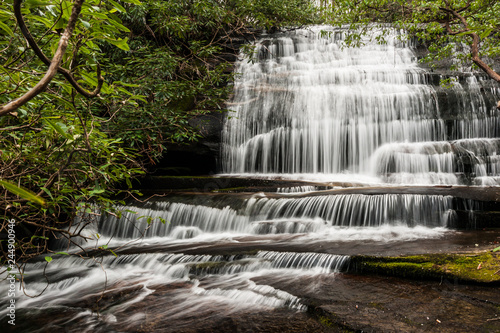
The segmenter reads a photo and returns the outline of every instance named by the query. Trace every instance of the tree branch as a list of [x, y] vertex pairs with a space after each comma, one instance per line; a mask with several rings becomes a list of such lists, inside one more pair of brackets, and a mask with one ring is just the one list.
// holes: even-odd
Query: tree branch
[[[74, 30], [84, 0], [76, 0], [67, 26], [59, 41], [58, 47], [51, 62], [48, 70], [42, 79], [30, 90], [22, 96], [6, 104], [0, 108], [0, 116], [5, 115], [15, 110], [25, 104], [47, 88], [48, 85], [57, 72], [68, 45], [69, 40]], [[22, 0], [15, 0], [14, 5], [16, 17], [24, 35], [27, 30], [24, 24], [20, 10], [20, 5]], [[28, 31], [29, 36], [32, 38]]]
[[[27, 28], [21, 13], [20, 5], [22, 0], [14, 0], [14, 13], [15, 15], [21, 30], [28, 43], [40, 60], [46, 64], [46, 65], [50, 65], [51, 62], [48, 58], [43, 52], [38, 45]], [[78, 84], [76, 80], [72, 75], [71, 71], [61, 67], [58, 67], [58, 72], [62, 74], [75, 89], [79, 93], [87, 98], [91, 98], [97, 96], [101, 89], [104, 81], [104, 79], [101, 75], [101, 70], [99, 64], [97, 64], [97, 78], [98, 82], [97, 86], [93, 92], [89, 92]], [[81, 4], [80, 7], [81, 10]]]
[[57, 72], [61, 73], [66, 79], [75, 89], [79, 93], [88, 98], [95, 97], [101, 90], [104, 80], [101, 75], [101, 70], [99, 64], [97, 64], [97, 77], [98, 83], [96, 88], [93, 92], [89, 92], [83, 88], [78, 84], [70, 71], [61, 67], [60, 64], [76, 25], [84, 0], [75, 0], [69, 20], [65, 30], [62, 35], [52, 61], [47, 58], [34, 39], [28, 29], [24, 21], [21, 11], [21, 6], [22, 0], [14, 0], [14, 13], [19, 26], [23, 35], [32, 49], [39, 59], [49, 67], [45, 75], [32, 89], [22, 96], [0, 107], [0, 116], [6, 115], [23, 105], [43, 91], [44, 91]]
[[453, 32], [450, 27], [448, 22], [445, 23], [445, 26], [449, 34], [454, 35], [460, 33], [466, 33], [472, 38], [471, 51], [471, 58], [474, 63], [494, 80], [500, 83], [500, 74], [496, 73], [492, 68], [483, 61], [481, 59], [479, 55], [479, 50], [480, 38], [475, 32], [471, 31], [468, 25], [466, 18], [460, 14], [455, 10], [450, 7], [449, 1], [445, 1], [446, 8], [439, 8], [442, 10], [452, 15], [461, 22], [464, 27], [464, 29], [458, 32]]

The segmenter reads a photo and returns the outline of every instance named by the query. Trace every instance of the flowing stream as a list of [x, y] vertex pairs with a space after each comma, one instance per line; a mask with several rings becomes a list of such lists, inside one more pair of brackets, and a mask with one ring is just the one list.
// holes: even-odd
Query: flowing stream
[[[406, 194], [322, 194], [316, 185], [276, 188], [276, 193], [215, 194], [211, 193], [178, 194], [118, 208], [119, 214], [80, 213], [75, 223], [76, 228], [88, 223], [83, 233], [92, 239], [69, 247], [63, 240], [54, 244], [55, 248], [69, 253], [100, 247], [104, 256], [92, 251], [88, 257], [56, 255], [50, 264], [41, 258], [27, 265], [25, 273], [25, 294], [41, 296], [32, 299], [17, 291], [16, 304], [20, 327], [30, 332], [45, 332], [63, 327], [77, 332], [148, 331], [149, 326], [160, 331], [188, 331], [196, 320], [201, 325], [229, 316], [241, 316], [251, 311], [285, 311], [305, 314], [308, 308], [305, 300], [279, 286], [294, 284], [312, 292], [318, 282], [336, 278], [349, 268], [349, 255], [422, 251], [424, 247], [457, 237], [457, 208], [473, 210], [473, 201], [460, 200], [448, 195]], [[387, 37], [387, 45], [366, 39], [362, 48], [343, 48], [344, 31], [312, 27], [262, 37], [257, 43], [253, 59], [242, 58], [236, 70], [242, 74], [234, 83], [234, 97], [229, 104], [233, 111], [224, 127], [221, 160], [223, 174], [238, 177], [274, 178], [316, 181], [335, 189], [335, 182], [352, 182], [368, 187], [439, 185], [496, 186], [500, 181], [499, 111], [495, 107], [500, 91], [482, 76], [465, 74], [448, 90], [435, 85], [440, 76], [420, 66], [412, 43], [400, 41], [396, 30]], [[1, 300], [0, 316], [6, 317], [5, 303]], [[7, 293], [8, 284], [2, 283], [0, 293]]]

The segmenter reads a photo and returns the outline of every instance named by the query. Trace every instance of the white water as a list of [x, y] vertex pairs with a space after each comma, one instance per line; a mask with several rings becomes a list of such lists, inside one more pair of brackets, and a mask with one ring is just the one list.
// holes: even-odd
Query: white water
[[[326, 38], [318, 32], [328, 27], [314, 27], [307, 30], [297, 30], [277, 38], [263, 38], [256, 45], [257, 49], [254, 61], [241, 61], [237, 70], [243, 74], [235, 83], [235, 96], [230, 106], [234, 112], [226, 124], [223, 134], [224, 142], [222, 159], [224, 172], [231, 174], [291, 174], [291, 178], [303, 178], [303, 174], [330, 174], [333, 179], [340, 173], [360, 174], [377, 177], [381, 183], [429, 184], [496, 184], [497, 170], [466, 170], [465, 177], [458, 158], [448, 150], [428, 150], [429, 145], [446, 147], [450, 140], [472, 139], [480, 147], [499, 134], [499, 121], [498, 112], [480, 91], [485, 89], [474, 76], [469, 76], [466, 81], [440, 93], [440, 98], [435, 87], [427, 83], [428, 72], [418, 66], [415, 55], [408, 45], [399, 41], [397, 32], [387, 38], [388, 44], [380, 45], [366, 40], [363, 48], [342, 48], [343, 32], [338, 30]], [[474, 158], [483, 161], [496, 158], [498, 144], [494, 144], [495, 148], [483, 150]], [[493, 96], [499, 92], [489, 87], [488, 92]]]
[[[203, 307], [214, 309], [221, 308], [226, 314], [255, 308], [259, 309], [288, 308], [303, 312], [306, 308], [297, 297], [273, 287], [256, 283], [252, 279], [256, 277], [277, 274], [291, 274], [295, 276], [338, 273], [348, 262], [348, 257], [335, 255], [312, 253], [296, 253], [261, 251], [254, 255], [233, 256], [191, 255], [165, 253], [121, 255], [117, 257], [107, 256], [100, 258], [59, 257], [48, 265], [45, 261], [27, 264], [25, 276], [28, 280], [24, 293], [33, 296], [42, 294], [34, 298], [25, 297], [19, 290], [15, 298], [17, 309], [78, 307], [76, 317], [87, 317], [85, 328], [91, 330], [99, 320], [84, 308], [78, 309], [79, 304], [97, 299], [103, 295], [122, 292], [127, 288], [136, 288], [134, 292], [130, 289], [128, 298], [103, 311], [101, 320], [112, 324], [119, 318], [123, 326], [130, 317], [128, 312], [131, 307], [163, 286], [178, 285], [178, 289], [165, 300], [166, 304], [164, 315], [170, 317], [185, 316]], [[6, 283], [0, 285], [0, 292], [6, 295], [8, 287]], [[52, 282], [49, 283], [39, 277], [44, 275]], [[7, 312], [3, 306], [0, 315], [5, 316]], [[35, 281], [29, 281], [30, 277], [37, 277]], [[130, 324], [139, 324], [132, 320]]]
[[[203, 253], [203, 247], [224, 245], [237, 254], [238, 243], [257, 248], [281, 243], [293, 248], [306, 244], [367, 242], [378, 244], [442, 238], [451, 232], [445, 227], [453, 221], [452, 198], [443, 196], [405, 195], [351, 195], [269, 198], [261, 193], [245, 199], [231, 200], [231, 195], [212, 198], [205, 203], [215, 207], [166, 201], [151, 201], [143, 207], [124, 206], [120, 220], [113, 216], [102, 216], [99, 220], [95, 214], [82, 215], [76, 223], [93, 222], [85, 235], [95, 238], [89, 243], [80, 246], [93, 248], [106, 245], [116, 250], [139, 251], [164, 247], [159, 253], [123, 254], [84, 259], [74, 256], [57, 256], [50, 264], [44, 261], [28, 264], [25, 271], [26, 280], [25, 291], [27, 295], [41, 295], [35, 298], [27, 298], [17, 291], [16, 304], [19, 309], [64, 309], [73, 311], [70, 320], [82, 320], [82, 325], [90, 331], [101, 331], [118, 324], [136, 329], [146, 314], [132, 309], [149, 297], [163, 292], [163, 314], [179, 326], [186, 325], [184, 319], [194, 315], [211, 316], [204, 311], [219, 311], [227, 315], [244, 311], [283, 308], [293, 311], [306, 311], [306, 307], [299, 298], [276, 287], [254, 281], [258, 278], [288, 276], [288, 281], [327, 274], [332, 278], [346, 267], [350, 257], [317, 252], [259, 251], [255, 254], [216, 255], [172, 253], [169, 249], [182, 248]], [[82, 304], [93, 304], [102, 296], [110, 297], [115, 294], [129, 295], [115, 302], [105, 301], [99, 319]], [[7, 293], [7, 284], [0, 285], [0, 293]], [[217, 202], [228, 203], [225, 207], [217, 208]], [[0, 315], [5, 315], [7, 310], [1, 310]], [[148, 216], [154, 219], [148, 224]], [[162, 224], [159, 217], [166, 221]]]
[[[144, 207], [123, 207], [121, 219], [115, 216], [105, 215], [99, 221], [94, 221], [94, 234], [98, 233], [101, 243], [116, 240], [122, 243], [135, 239], [166, 238], [170, 241], [188, 239], [192, 240], [232, 236], [280, 234], [286, 233], [301, 234], [312, 233], [327, 237], [337, 228], [396, 226], [411, 228], [416, 226], [441, 227], [454, 226], [452, 197], [435, 195], [363, 195], [359, 194], [274, 198], [268, 198], [263, 194], [256, 194], [250, 198], [236, 200], [229, 195], [221, 195], [217, 198], [227, 205], [221, 208], [213, 207], [214, 201], [206, 201], [204, 205], [193, 205], [175, 202], [163, 201], [150, 202]], [[154, 222], [147, 222], [150, 216]], [[85, 216], [85, 221], [93, 216]], [[93, 236], [90, 231], [87, 236]]]
[[291, 187], [277, 188], [277, 193], [298, 193], [311, 192], [318, 191], [318, 187], [314, 186], [294, 186], [296, 187]]

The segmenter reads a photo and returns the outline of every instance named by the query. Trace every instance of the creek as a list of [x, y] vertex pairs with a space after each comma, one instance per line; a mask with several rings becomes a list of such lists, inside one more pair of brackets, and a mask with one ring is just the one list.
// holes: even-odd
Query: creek
[[[223, 129], [220, 174], [212, 177], [214, 184], [228, 177], [282, 182], [263, 191], [233, 190], [216, 186], [209, 191], [178, 191], [143, 202], [132, 202], [118, 209], [123, 213], [115, 216], [94, 212], [80, 213], [74, 228], [87, 224], [83, 233], [91, 239], [78, 245], [91, 251], [85, 257], [58, 255], [48, 264], [42, 257], [25, 266], [25, 294], [41, 296], [31, 298], [17, 291], [17, 332], [323, 332], [340, 330], [417, 332], [422, 331], [500, 331], [498, 313], [500, 296], [496, 288], [460, 285], [456, 281], [426, 282], [395, 278], [357, 275], [350, 268], [350, 255], [392, 255], [472, 251], [489, 246], [499, 239], [498, 231], [475, 230], [478, 215], [496, 205], [496, 199], [486, 199], [473, 193], [495, 192], [500, 182], [500, 117], [495, 102], [500, 99], [500, 89], [481, 74], [463, 73], [449, 89], [437, 85], [441, 75], [419, 65], [413, 41], [402, 41], [396, 30], [386, 36], [387, 44], [376, 44], [377, 30], [358, 48], [343, 48], [344, 31], [323, 26], [261, 36], [252, 59], [242, 57], [235, 70], [241, 74], [234, 83], [234, 96], [228, 106], [233, 110]], [[71, 253], [81, 251], [60, 241], [53, 248]], [[2, 297], [0, 315], [6, 318], [5, 299]], [[7, 283], [0, 284], [0, 293], [7, 294]]]

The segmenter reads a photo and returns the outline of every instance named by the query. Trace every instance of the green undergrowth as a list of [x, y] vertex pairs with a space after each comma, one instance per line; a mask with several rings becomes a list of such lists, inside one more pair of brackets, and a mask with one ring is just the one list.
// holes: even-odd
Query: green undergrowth
[[416, 279], [439, 280], [444, 278], [473, 283], [500, 283], [500, 254], [496, 253], [485, 252], [478, 254], [429, 254], [413, 256], [391, 257], [355, 256], [351, 258], [351, 265], [350, 270], [357, 273], [385, 275]]
[[150, 178], [154, 180], [169, 179], [215, 179], [213, 178], [217, 179], [217, 177], [211, 176], [202, 176], [182, 175], [175, 175], [177, 176], [169, 175], [162, 175], [160, 176], [150, 176]]

